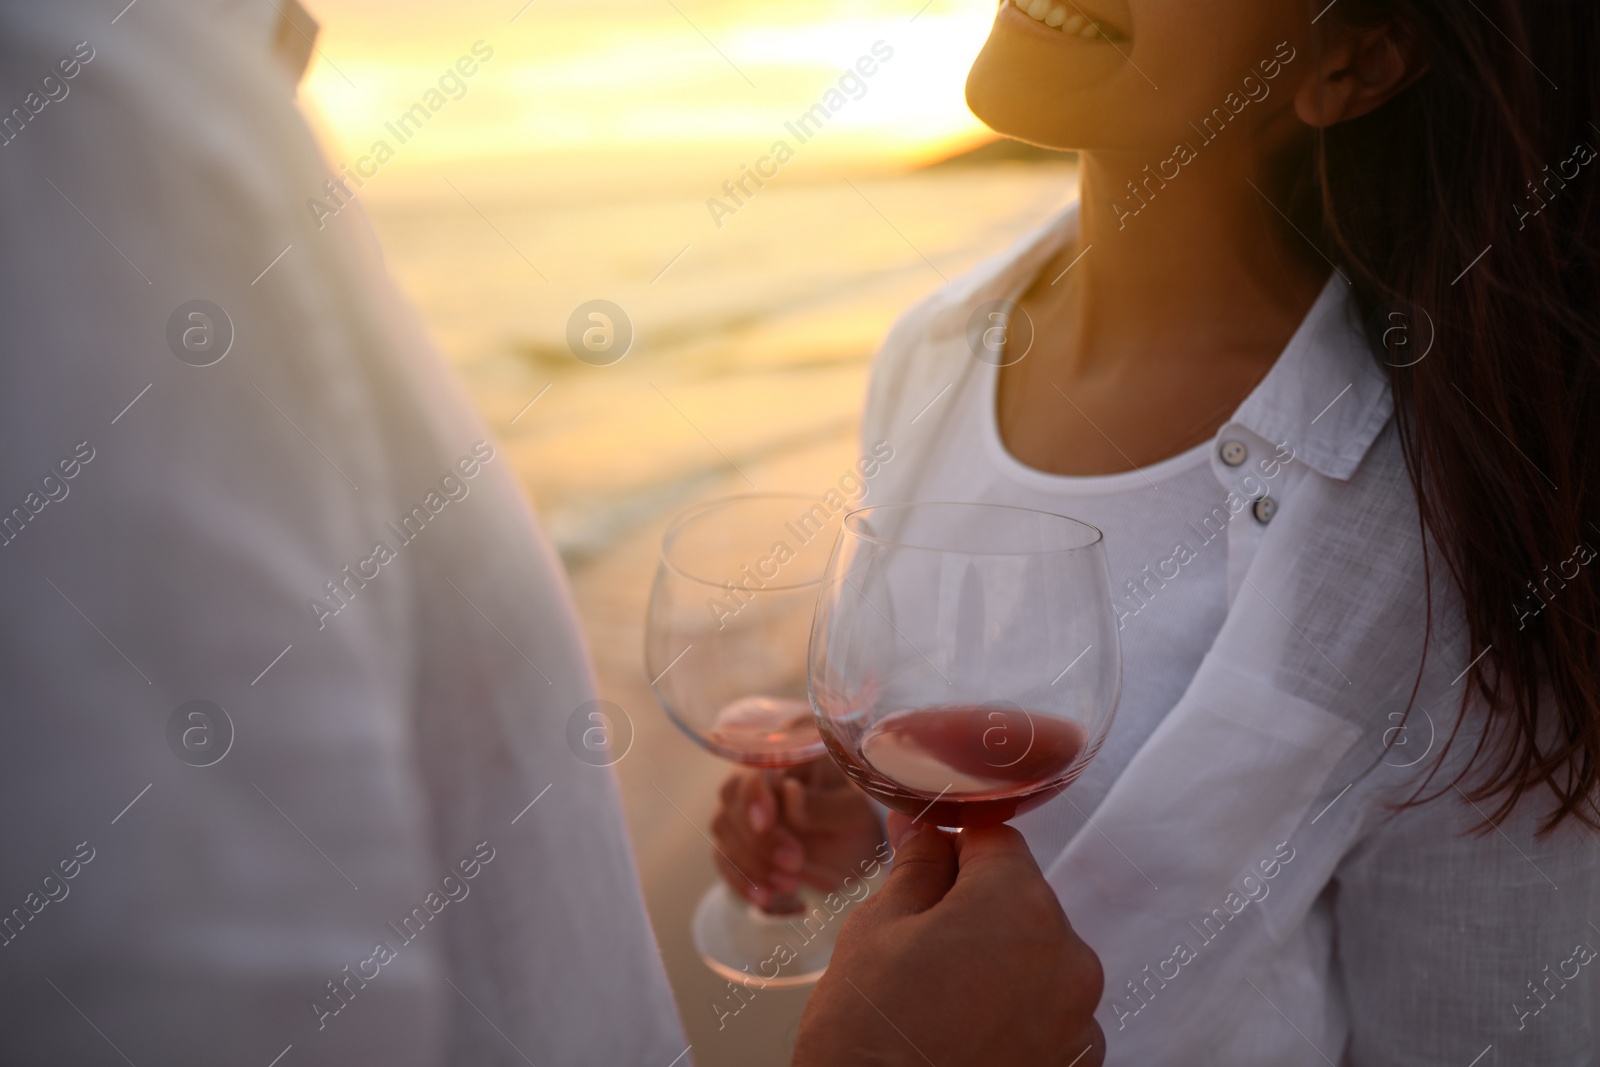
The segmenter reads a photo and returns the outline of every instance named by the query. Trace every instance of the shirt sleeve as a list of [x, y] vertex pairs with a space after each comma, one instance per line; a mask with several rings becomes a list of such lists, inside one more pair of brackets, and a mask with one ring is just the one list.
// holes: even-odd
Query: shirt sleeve
[[1600, 1015], [1600, 976], [1589, 973], [1600, 936], [1592, 923], [1600, 882], [1596, 839], [1591, 832], [1566, 827], [1542, 841], [1532, 836], [1539, 810], [1535, 796], [1494, 829], [1451, 787], [1438, 800], [1396, 813], [1345, 858], [1332, 881], [1336, 973], [1349, 1014], [1350, 1032], [1345, 1063], [1352, 1067], [1591, 1064], [1600, 1048], [1595, 1021]]

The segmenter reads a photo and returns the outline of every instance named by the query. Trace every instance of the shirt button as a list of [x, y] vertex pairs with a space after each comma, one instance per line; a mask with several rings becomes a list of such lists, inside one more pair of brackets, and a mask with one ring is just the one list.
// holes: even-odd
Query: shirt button
[[1223, 442], [1220, 448], [1220, 456], [1224, 463], [1231, 467], [1236, 467], [1245, 462], [1248, 453], [1244, 443], [1237, 440], [1229, 440]]
[[1277, 510], [1277, 503], [1270, 495], [1256, 500], [1252, 506], [1252, 514], [1258, 523], [1264, 525], [1270, 522]]

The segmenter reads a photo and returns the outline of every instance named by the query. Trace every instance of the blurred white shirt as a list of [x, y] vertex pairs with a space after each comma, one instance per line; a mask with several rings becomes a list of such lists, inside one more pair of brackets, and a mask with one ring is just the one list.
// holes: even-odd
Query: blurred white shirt
[[[1186, 454], [1145, 470], [1099, 478], [1059, 478], [1028, 469], [1006, 454], [994, 424], [995, 367], [969, 347], [969, 324], [988, 301], [1015, 300], [1076, 232], [1075, 207], [906, 313], [889, 336], [874, 368], [862, 439], [890, 442], [897, 457], [874, 490], [876, 501], [961, 499], [1033, 507], [1104, 524], [1124, 647], [1125, 707], [1096, 763], [1058, 800], [1018, 820], [1075, 926], [1103, 960], [1107, 989], [1099, 1011], [1112, 1067], [1276, 1067], [1287, 1064], [1409, 1065], [1582, 1064], [1600, 1053], [1600, 978], [1586, 967], [1600, 941], [1600, 852], [1595, 835], [1571, 827], [1540, 842], [1531, 833], [1544, 809], [1538, 791], [1488, 836], [1465, 836], [1483, 820], [1458, 791], [1396, 815], [1389, 806], [1410, 796], [1443, 748], [1459, 714], [1461, 673], [1481, 650], [1468, 649], [1459, 604], [1434, 560], [1435, 633], [1424, 634], [1426, 592], [1416, 507], [1396, 437], [1390, 395], [1336, 274], [1270, 372], [1199, 456]], [[1437, 786], [1448, 782], [1483, 730], [1483, 708], [1470, 706]], [[1422, 666], [1417, 705], [1404, 731], [1397, 729]]]
[[6, 353], [0, 395], [0, 667], [6, 714], [0, 753], [0, 1059], [13, 1063], [308, 1064], [670, 1064], [685, 1044], [642, 901], [611, 774], [569, 743], [569, 723], [595, 694], [559, 564], [542, 540], [512, 471], [389, 281], [361, 211], [343, 211], [319, 231], [305, 205], [331, 175], [293, 103], [291, 82], [268, 55], [274, 18], [266, 3], [23, 3], [0, 3], [0, 113], [12, 119], [0, 151], [0, 316]]

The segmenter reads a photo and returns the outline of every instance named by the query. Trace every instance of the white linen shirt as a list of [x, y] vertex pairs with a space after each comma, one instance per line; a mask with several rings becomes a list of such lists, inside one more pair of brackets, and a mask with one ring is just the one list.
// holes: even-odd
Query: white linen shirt
[[[1484, 709], [1474, 704], [1460, 717], [1462, 672], [1482, 650], [1468, 648], [1458, 599], [1433, 568], [1434, 631], [1427, 633], [1423, 541], [1384, 378], [1366, 345], [1342, 278], [1335, 274], [1267, 376], [1217, 432], [1210, 467], [1227, 497], [1227, 615], [1182, 697], [1132, 756], [1072, 840], [1042, 863], [1074, 926], [1102, 958], [1107, 984], [1099, 1012], [1111, 1065], [1397, 1065], [1588, 1064], [1600, 1047], [1600, 979], [1587, 965], [1599, 943], [1600, 853], [1594, 835], [1568, 827], [1543, 841], [1531, 836], [1545, 803], [1538, 795], [1484, 835], [1466, 836], [1484, 817], [1452, 787], [1439, 799], [1397, 813], [1461, 725], [1435, 787], [1449, 782], [1483, 729]], [[940, 498], [937, 456], [963, 447], [946, 393], [988, 372], [967, 345], [968, 321], [985, 301], [1015, 298], [1076, 231], [1076, 208], [1070, 208], [1015, 246], [912, 308], [891, 331], [874, 367], [862, 437], [892, 444], [897, 459], [874, 490], [876, 502]], [[1403, 730], [1399, 725], [1415, 684], [1418, 704]]]
[[[640, 890], [612, 774], [571, 741], [595, 692], [560, 564], [540, 534], [514, 472], [387, 275], [359, 203], [319, 227], [306, 204], [330, 177], [262, 33], [275, 4], [157, 0], [108, 7], [94, 0], [0, 0], [0, 108], [24, 102], [49, 73], [51, 96], [0, 149], [0, 518], [0, 676], [5, 711], [0, 776], [0, 1062], [384, 1066], [664, 1065], [690, 1058]], [[173, 334], [205, 327], [183, 308], [207, 299], [216, 349], [197, 356]], [[82, 61], [65, 83], [51, 73], [74, 54]], [[194, 699], [220, 709], [189, 719]]]

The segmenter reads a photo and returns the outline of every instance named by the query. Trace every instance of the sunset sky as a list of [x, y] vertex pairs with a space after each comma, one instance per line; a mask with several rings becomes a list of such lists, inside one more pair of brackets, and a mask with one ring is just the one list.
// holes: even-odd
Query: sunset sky
[[302, 94], [333, 155], [352, 161], [481, 39], [494, 53], [466, 83], [466, 94], [439, 109], [422, 133], [397, 150], [393, 174], [419, 178], [471, 163], [481, 173], [573, 189], [703, 181], [752, 162], [786, 134], [784, 125], [809, 108], [879, 40], [894, 54], [834, 116], [825, 132], [799, 150], [793, 167], [815, 174], [882, 171], [941, 156], [983, 136], [961, 97], [964, 76], [994, 14], [989, 0], [783, 0], [613, 0], [603, 5], [551, 0], [464, 0], [449, 4], [416, 0], [307, 0], [323, 29]]

